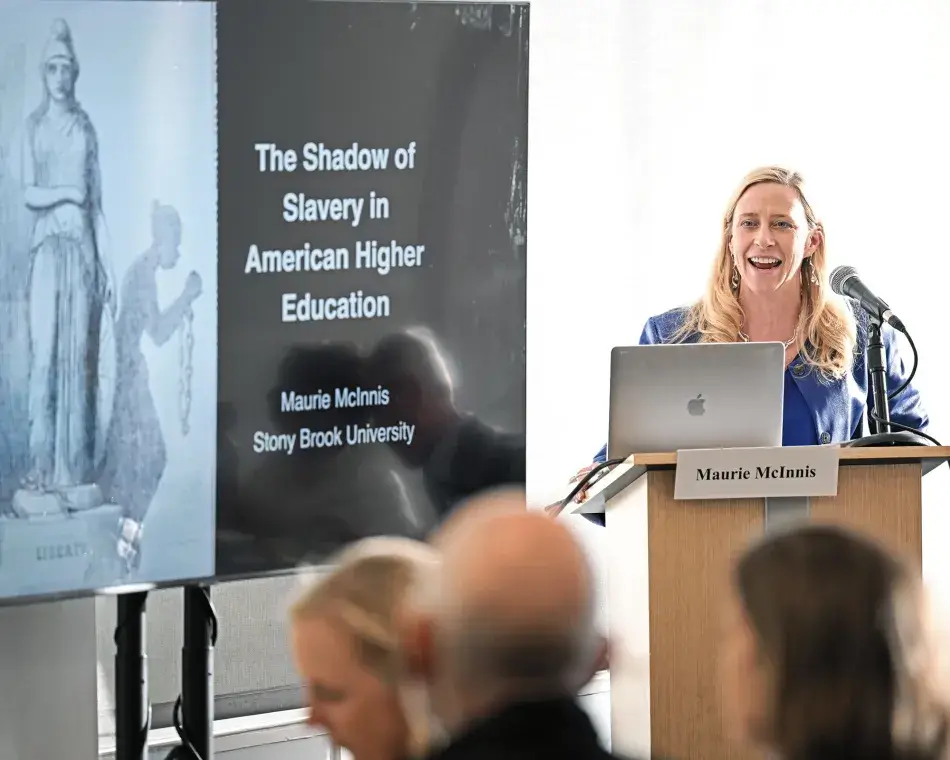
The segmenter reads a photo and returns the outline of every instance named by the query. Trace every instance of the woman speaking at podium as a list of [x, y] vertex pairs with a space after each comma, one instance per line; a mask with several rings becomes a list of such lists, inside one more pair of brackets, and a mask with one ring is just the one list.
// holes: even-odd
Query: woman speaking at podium
[[[802, 189], [802, 176], [782, 167], [763, 167], [748, 173], [732, 197], [723, 219], [721, 244], [703, 298], [690, 307], [674, 309], [647, 320], [639, 344], [759, 342], [782, 342], [786, 347], [786, 362], [783, 425], [783, 446], [829, 444], [862, 436], [862, 423], [871, 402], [865, 351], [868, 318], [856, 302], [830, 292], [824, 230]], [[891, 421], [924, 432], [929, 420], [916, 389], [910, 384], [890, 403]], [[887, 362], [887, 388], [897, 388], [907, 379], [909, 368], [901, 361], [893, 330], [882, 330]], [[590, 465], [573, 478], [573, 483], [606, 457], [606, 445]]]

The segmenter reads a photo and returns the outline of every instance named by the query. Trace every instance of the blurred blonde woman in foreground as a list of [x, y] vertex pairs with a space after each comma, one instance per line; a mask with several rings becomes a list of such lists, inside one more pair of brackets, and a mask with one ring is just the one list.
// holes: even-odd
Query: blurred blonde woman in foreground
[[918, 573], [866, 538], [838, 527], [808, 525], [769, 536], [745, 552], [734, 567], [731, 604], [721, 658], [724, 713], [734, 739], [779, 760], [939, 760], [947, 757], [950, 701], [938, 662], [938, 644]]
[[292, 646], [297, 668], [307, 688], [311, 725], [325, 727], [334, 743], [350, 751], [356, 760], [406, 760], [424, 755], [433, 742], [433, 730], [423, 688], [405, 678], [398, 640], [400, 615], [410, 601], [418, 579], [438, 565], [438, 552], [428, 545], [406, 539], [376, 538], [355, 543], [328, 562], [334, 569], [311, 580], [291, 607]]

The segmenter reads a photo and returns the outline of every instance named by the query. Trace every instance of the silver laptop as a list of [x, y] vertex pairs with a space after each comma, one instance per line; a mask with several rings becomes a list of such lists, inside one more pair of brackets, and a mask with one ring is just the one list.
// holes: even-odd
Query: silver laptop
[[781, 445], [784, 393], [785, 349], [780, 342], [757, 343], [649, 345], [613, 348], [611, 356], [608, 458], [623, 458], [636, 453], [727, 447], [768, 447]]

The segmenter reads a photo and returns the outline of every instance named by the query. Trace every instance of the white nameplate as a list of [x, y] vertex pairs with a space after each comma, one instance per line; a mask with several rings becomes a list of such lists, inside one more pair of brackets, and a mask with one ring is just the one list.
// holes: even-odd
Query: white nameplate
[[803, 446], [795, 447], [711, 449], [678, 451], [674, 495], [676, 500], [833, 496], [837, 494], [838, 482], [839, 448], [835, 446]]

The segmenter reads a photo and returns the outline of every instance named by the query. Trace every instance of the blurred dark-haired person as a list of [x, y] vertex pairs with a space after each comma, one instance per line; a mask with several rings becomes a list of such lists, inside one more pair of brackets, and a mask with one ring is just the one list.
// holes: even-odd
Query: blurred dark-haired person
[[809, 525], [772, 535], [747, 550], [735, 564], [720, 664], [724, 718], [733, 740], [782, 760], [936, 760], [947, 757], [950, 699], [939, 670], [937, 642], [919, 575], [874, 542], [848, 530], [830, 526]]
[[[691, 306], [674, 309], [648, 319], [639, 341], [641, 345], [681, 343], [782, 342], [786, 348], [783, 436], [784, 446], [815, 445], [847, 441], [862, 436], [868, 410], [873, 407], [865, 348], [869, 319], [857, 302], [831, 292], [824, 226], [806, 197], [802, 175], [790, 169], [774, 166], [755, 169], [743, 179], [729, 201], [722, 223], [720, 243], [703, 297]], [[930, 420], [914, 384], [908, 384], [890, 403], [890, 420], [914, 430], [925, 432]], [[893, 392], [903, 386], [911, 372], [901, 355], [895, 331], [886, 325], [881, 332], [886, 354], [887, 388]], [[606, 460], [606, 446], [595, 456], [595, 465]], [[590, 469], [590, 465], [575, 476], [575, 483]]]

